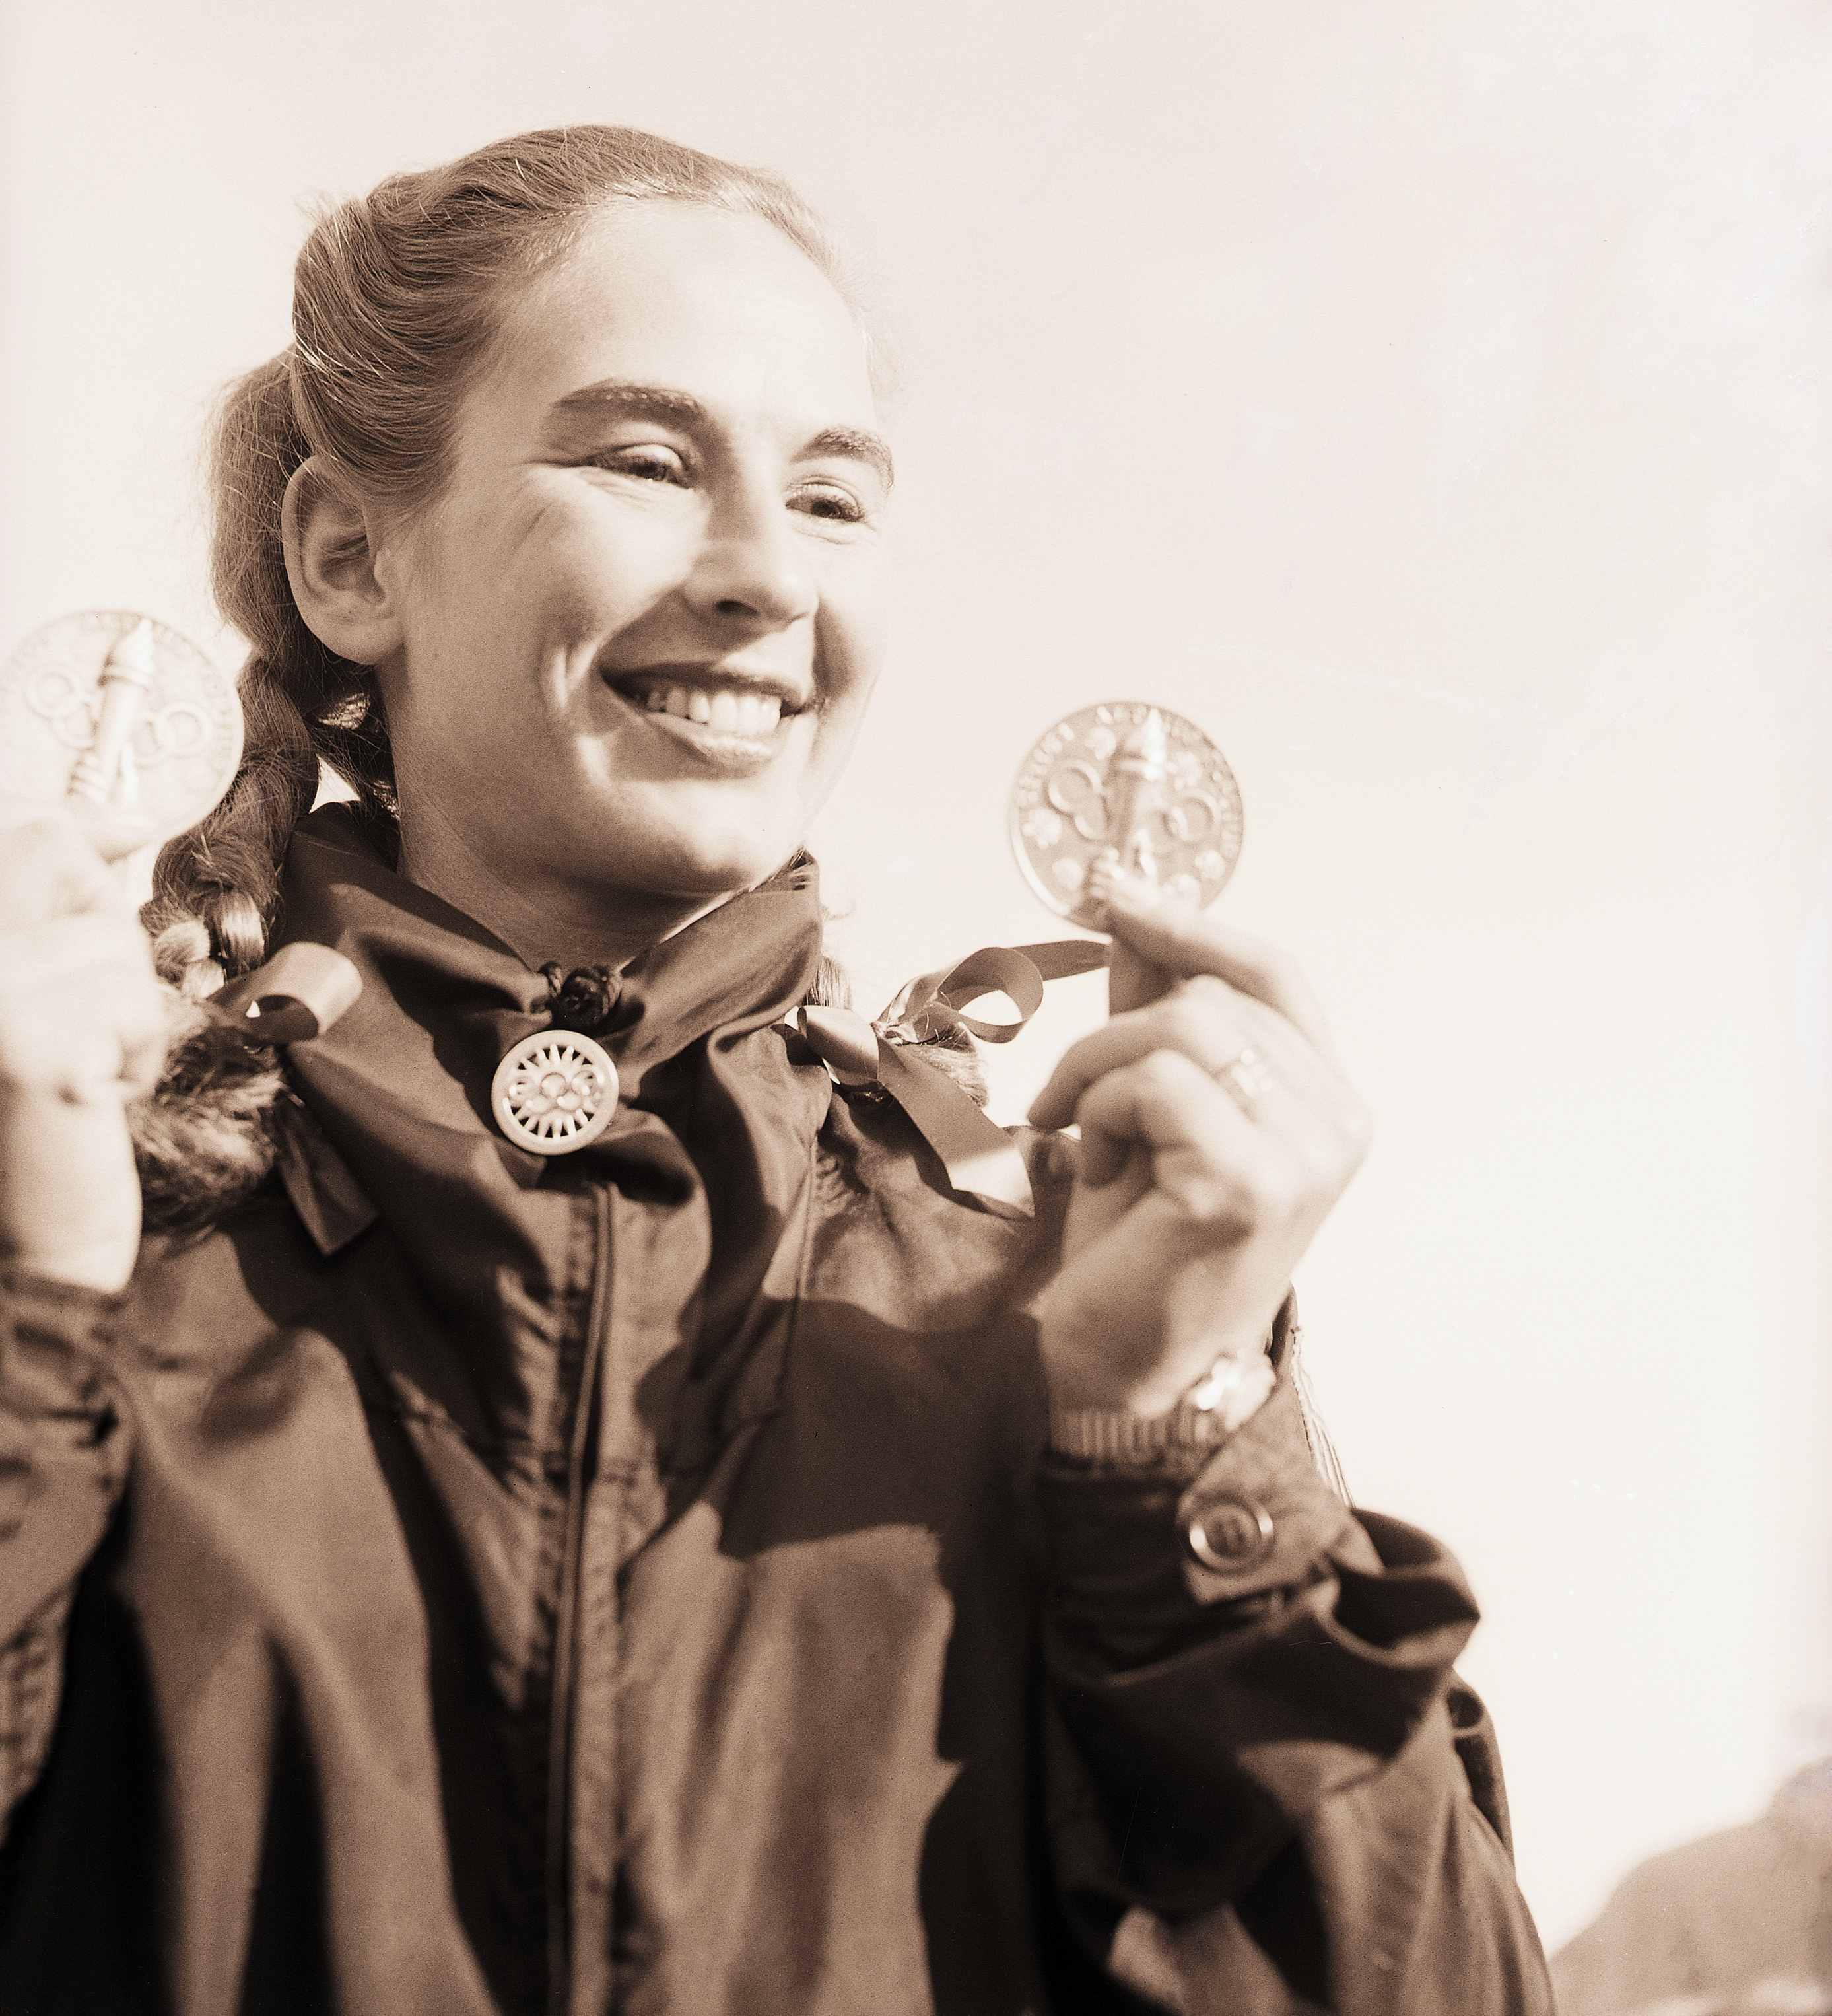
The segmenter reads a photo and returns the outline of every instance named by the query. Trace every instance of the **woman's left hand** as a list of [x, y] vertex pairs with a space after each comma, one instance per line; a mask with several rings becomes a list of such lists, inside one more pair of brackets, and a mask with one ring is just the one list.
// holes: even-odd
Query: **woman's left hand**
[[1060, 1269], [1041, 1304], [1042, 1348], [1055, 1405], [1163, 1414], [1223, 1355], [1258, 1354], [1287, 1291], [1293, 1268], [1364, 1157], [1372, 1135], [1369, 1113], [1333, 1061], [1326, 1025], [1301, 974], [1276, 950], [1136, 880], [1117, 877], [1108, 909], [1114, 945], [1111, 1020], [1068, 1050], [1031, 1110], [1032, 1124], [1049, 1130], [1079, 1122], [1074, 1189], [1065, 1222]]

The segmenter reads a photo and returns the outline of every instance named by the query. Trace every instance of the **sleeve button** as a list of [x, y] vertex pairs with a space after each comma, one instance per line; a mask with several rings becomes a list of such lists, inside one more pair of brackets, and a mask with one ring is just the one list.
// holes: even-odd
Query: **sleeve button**
[[1234, 1572], [1258, 1565], [1272, 1551], [1276, 1531], [1273, 1520], [1263, 1506], [1251, 1497], [1225, 1496], [1210, 1499], [1185, 1524], [1183, 1541], [1190, 1556], [1200, 1566], [1224, 1572]]

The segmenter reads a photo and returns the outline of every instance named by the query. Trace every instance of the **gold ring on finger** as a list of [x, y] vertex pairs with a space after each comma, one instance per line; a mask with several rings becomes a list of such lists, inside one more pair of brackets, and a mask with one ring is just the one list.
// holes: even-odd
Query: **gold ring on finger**
[[1275, 1082], [1273, 1074], [1262, 1056], [1250, 1046], [1211, 1075], [1249, 1119], [1252, 1117], [1256, 1103]]

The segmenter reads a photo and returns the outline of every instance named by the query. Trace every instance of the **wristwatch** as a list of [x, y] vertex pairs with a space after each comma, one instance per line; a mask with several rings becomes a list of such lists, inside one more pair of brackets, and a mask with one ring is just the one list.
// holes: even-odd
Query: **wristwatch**
[[1276, 1384], [1276, 1370], [1263, 1352], [1244, 1357], [1226, 1355], [1165, 1414], [1148, 1418], [1121, 1409], [1051, 1408], [1049, 1437], [1053, 1450], [1074, 1457], [1093, 1460], [1145, 1460], [1169, 1450], [1218, 1445], [1251, 1419]]

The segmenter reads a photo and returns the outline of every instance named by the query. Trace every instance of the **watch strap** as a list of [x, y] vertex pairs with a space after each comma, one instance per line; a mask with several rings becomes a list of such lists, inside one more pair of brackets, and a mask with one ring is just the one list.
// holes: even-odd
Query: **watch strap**
[[1171, 1450], [1219, 1445], [1258, 1409], [1276, 1384], [1276, 1370], [1263, 1353], [1247, 1357], [1225, 1356], [1164, 1415], [1147, 1417], [1121, 1409], [1051, 1408], [1049, 1420], [1049, 1444], [1056, 1453], [1087, 1460], [1144, 1460]]

